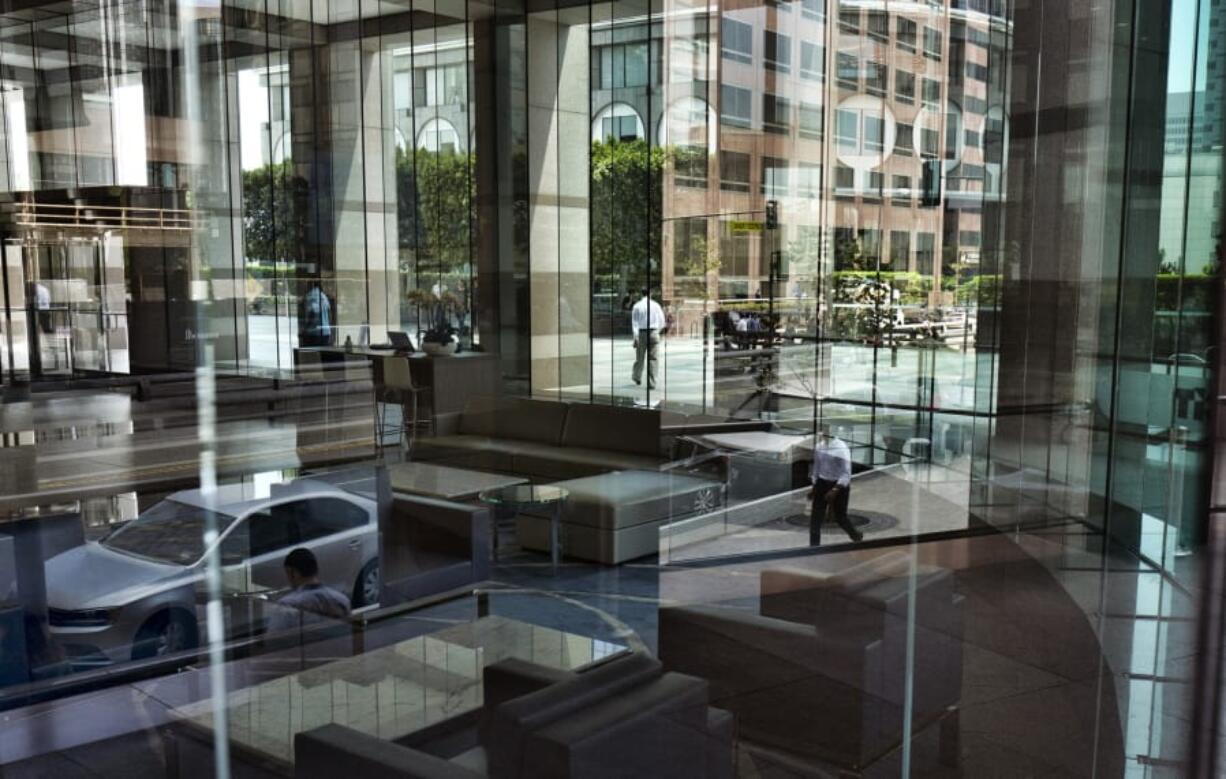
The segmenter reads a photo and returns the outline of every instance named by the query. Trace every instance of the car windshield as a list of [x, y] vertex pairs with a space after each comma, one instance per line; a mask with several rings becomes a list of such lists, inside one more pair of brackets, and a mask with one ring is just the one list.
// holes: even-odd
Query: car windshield
[[185, 566], [193, 564], [204, 555], [204, 535], [211, 515], [216, 521], [216, 528], [219, 535], [234, 521], [234, 517], [172, 500], [164, 500], [117, 530], [100, 542], [108, 549], [156, 561]]

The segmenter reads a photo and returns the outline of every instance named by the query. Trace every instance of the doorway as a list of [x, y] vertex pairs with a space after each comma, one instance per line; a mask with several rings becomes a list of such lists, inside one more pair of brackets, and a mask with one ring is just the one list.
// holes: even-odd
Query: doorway
[[3, 244], [4, 307], [3, 368], [6, 382], [60, 380], [86, 375], [126, 375], [130, 373], [127, 300], [123, 239], [111, 232], [95, 236], [59, 236], [52, 238], [9, 239]]

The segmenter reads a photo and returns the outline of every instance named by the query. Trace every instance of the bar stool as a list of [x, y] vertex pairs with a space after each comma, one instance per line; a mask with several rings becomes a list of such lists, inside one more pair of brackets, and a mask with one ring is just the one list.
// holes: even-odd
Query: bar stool
[[[379, 443], [382, 447], [385, 435], [397, 426], [387, 426], [387, 404], [399, 404], [401, 411], [401, 421], [399, 427], [401, 434], [401, 441], [405, 442], [404, 433], [406, 429], [410, 432], [407, 440], [406, 453], [411, 450], [419, 423], [418, 415], [419, 395], [423, 390], [413, 382], [409, 358], [396, 356], [382, 358], [383, 384], [378, 396], [379, 406]], [[406, 415], [406, 405], [409, 411]]]

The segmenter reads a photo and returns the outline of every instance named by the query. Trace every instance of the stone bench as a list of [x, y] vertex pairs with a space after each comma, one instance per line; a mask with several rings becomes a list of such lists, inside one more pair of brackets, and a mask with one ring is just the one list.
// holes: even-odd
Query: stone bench
[[[691, 475], [666, 471], [626, 470], [556, 482], [570, 493], [561, 513], [561, 535], [564, 555], [609, 564], [616, 564], [658, 552], [658, 531], [661, 526], [682, 517], [711, 511], [724, 504], [724, 485], [719, 482]], [[518, 540], [522, 548], [547, 551], [549, 547], [549, 516], [525, 512], [516, 519]]]

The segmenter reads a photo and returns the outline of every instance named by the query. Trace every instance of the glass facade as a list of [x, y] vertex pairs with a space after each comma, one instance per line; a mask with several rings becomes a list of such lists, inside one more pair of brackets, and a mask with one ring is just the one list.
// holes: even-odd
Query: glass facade
[[[1226, 48], [1219, 0], [801, 0], [481, 2], [474, 0], [23, 0], [0, 8], [0, 571], [1, 709], [14, 712], [0, 761], [36, 770], [126, 748], [143, 771], [289, 774], [349, 765], [429, 775], [432, 759], [481, 775], [611, 775], [614, 753], [641, 775], [1218, 775], [1226, 568], [1222, 534], [1222, 201]], [[112, 725], [98, 735], [65, 723], [45, 739], [30, 712], [72, 710], [97, 693]], [[531, 689], [562, 684], [533, 725], [514, 719]], [[122, 696], [171, 685], [150, 719]], [[582, 684], [618, 673], [621, 686], [591, 705]], [[522, 756], [525, 743], [557, 757], [555, 766]], [[331, 722], [345, 730], [295, 739]], [[542, 725], [571, 715], [571, 732]], [[395, 759], [368, 739], [396, 742]]]

